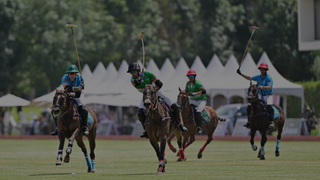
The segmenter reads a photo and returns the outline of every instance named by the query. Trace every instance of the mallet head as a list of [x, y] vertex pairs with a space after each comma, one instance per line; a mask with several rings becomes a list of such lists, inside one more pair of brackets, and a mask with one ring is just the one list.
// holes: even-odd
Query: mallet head
[[259, 30], [259, 28], [255, 26], [251, 26], [252, 29]]
[[74, 24], [66, 24], [66, 27], [71, 27], [69, 28], [78, 27]]
[[141, 32], [139, 39], [140, 41], [143, 35], [143, 32]]

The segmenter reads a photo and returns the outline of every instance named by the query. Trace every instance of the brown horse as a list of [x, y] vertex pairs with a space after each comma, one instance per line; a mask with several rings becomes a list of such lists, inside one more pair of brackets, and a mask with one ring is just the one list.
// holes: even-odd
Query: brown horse
[[95, 161], [95, 155], [94, 150], [96, 145], [95, 143], [97, 124], [97, 119], [96, 115], [92, 110], [87, 107], [88, 112], [88, 123], [89, 133], [88, 137], [90, 148], [90, 154], [91, 162], [90, 162], [87, 151], [86, 146], [83, 141], [83, 134], [80, 130], [80, 120], [78, 112], [76, 106], [72, 102], [71, 97], [74, 97], [74, 93], [69, 93], [63, 90], [56, 89], [56, 92], [53, 100], [52, 115], [57, 119], [57, 123], [59, 143], [59, 147], [56, 165], [62, 165], [62, 154], [64, 146], [65, 138], [69, 138], [68, 147], [66, 151], [66, 155], [64, 158], [64, 162], [67, 163], [70, 161], [70, 153], [71, 155], [74, 140], [76, 140], [77, 144], [81, 149], [84, 154], [88, 169], [87, 168], [87, 172], [96, 172]]
[[[183, 149], [185, 149], [191, 144], [195, 141], [196, 127], [196, 125], [193, 116], [192, 110], [189, 101], [190, 100], [188, 94], [185, 90], [181, 90], [179, 87], [179, 93], [178, 97], [177, 102], [181, 109], [182, 119], [186, 128], [188, 129], [188, 131], [183, 133]], [[207, 140], [206, 142], [199, 151], [198, 155], [198, 159], [202, 158], [202, 153], [206, 147], [212, 140], [212, 136], [217, 126], [219, 120], [220, 121], [225, 121], [225, 119], [219, 118], [217, 114], [214, 109], [208, 106], [205, 106], [204, 110], [205, 110], [209, 117], [210, 121], [208, 122], [207, 122], [203, 120], [202, 128], [207, 130]], [[171, 141], [171, 139], [175, 136], [171, 136], [168, 140], [168, 145], [173, 152], [176, 152], [176, 149], [172, 146]], [[177, 161], [181, 161], [180, 157]]]
[[[181, 134], [179, 130], [175, 124], [171, 122], [171, 117], [169, 107], [162, 102], [160, 102], [161, 98], [156, 95], [156, 89], [154, 85], [146, 85], [144, 89], [143, 98], [144, 106], [148, 112], [147, 117], [145, 123], [145, 129], [149, 137], [149, 140], [155, 151], [157, 155], [159, 162], [159, 166], [157, 172], [159, 174], [165, 173], [165, 166], [166, 160], [164, 157], [165, 150], [167, 138], [173, 134], [177, 137], [177, 142], [179, 146], [180, 153], [180, 157], [183, 161], [186, 158], [182, 147], [182, 138]], [[158, 145], [160, 141], [160, 146]]]
[[[250, 81], [250, 86], [248, 89], [248, 101], [251, 105], [251, 113], [249, 117], [250, 120], [251, 136], [250, 142], [253, 150], [256, 151], [258, 147], [254, 144], [254, 140], [255, 134], [257, 130], [259, 131], [262, 137], [260, 143], [261, 147], [258, 154], [258, 158], [260, 158], [260, 160], [265, 160], [265, 156], [264, 158], [265, 153], [264, 146], [267, 141], [267, 135], [266, 135], [269, 125], [269, 117], [267, 113], [266, 108], [267, 104], [266, 103], [259, 100], [259, 98], [258, 94], [259, 94], [258, 84], [254, 84], [254, 86]], [[275, 155], [277, 157], [280, 155], [279, 148], [280, 141], [283, 128], [285, 121], [285, 116], [283, 111], [281, 107], [277, 105], [273, 105], [279, 113], [279, 115], [274, 121], [278, 131], [277, 137], [277, 141]], [[276, 115], [276, 110], [275, 113]]]

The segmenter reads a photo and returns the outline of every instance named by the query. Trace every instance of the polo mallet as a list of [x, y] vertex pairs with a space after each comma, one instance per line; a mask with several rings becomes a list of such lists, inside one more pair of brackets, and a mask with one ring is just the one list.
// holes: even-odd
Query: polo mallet
[[143, 53], [143, 63], [142, 72], [144, 72], [145, 56], [144, 43], [142, 36], [143, 38], [143, 32], [141, 32], [139, 39], [140, 41], [141, 39]]
[[259, 28], [255, 26], [250, 27], [254, 30], [252, 32], [250, 38], [248, 42], [245, 50], [241, 61], [239, 65], [239, 69], [238, 67], [239, 70], [246, 54], [248, 48], [251, 40], [255, 31], [255, 30], [259, 30]]
[[80, 64], [78, 52], [75, 38], [73, 30], [73, 28], [78, 27], [74, 24], [66, 24], [66, 28], [67, 27], [71, 28], [72, 33], [75, 46], [77, 56], [79, 69], [80, 73], [80, 76], [82, 76], [81, 65]]

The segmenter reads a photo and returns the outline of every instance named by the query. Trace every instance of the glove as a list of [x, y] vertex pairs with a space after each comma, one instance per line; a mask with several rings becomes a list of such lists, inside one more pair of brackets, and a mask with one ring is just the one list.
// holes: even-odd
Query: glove
[[141, 72], [139, 75], [138, 79], [139, 81], [143, 80], [144, 76], [145, 76], [144, 72]]
[[76, 91], [75, 94], [75, 98], [80, 98], [81, 94], [81, 91]]
[[196, 93], [189, 93], [188, 95], [194, 97], [192, 96], [196, 96]]
[[238, 68], [236, 72], [240, 75], [242, 75], [241, 70], [240, 72], [240, 68], [239, 70]]
[[70, 85], [66, 85], [64, 88], [64, 90], [68, 91], [66, 92], [71, 92], [72, 91], [72, 87]]

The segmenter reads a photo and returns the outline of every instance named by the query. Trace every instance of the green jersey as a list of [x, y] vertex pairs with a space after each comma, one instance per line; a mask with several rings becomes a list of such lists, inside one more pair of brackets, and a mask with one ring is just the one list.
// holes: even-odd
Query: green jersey
[[143, 93], [144, 89], [147, 84], [152, 84], [152, 81], [156, 78], [154, 74], [150, 72], [146, 71], [144, 71], [145, 77], [144, 75], [143, 81], [144, 82], [142, 82], [138, 85], [134, 84], [134, 81], [137, 80], [133, 77], [131, 77], [131, 82], [134, 87], [140, 92]]
[[[185, 90], [191, 93], [192, 92], [197, 92], [201, 90], [202, 88], [203, 90], [203, 86], [201, 82], [197, 80], [196, 79], [194, 84], [189, 83], [191, 82], [189, 81], [187, 82]], [[197, 100], [195, 101], [201, 100], [205, 100], [207, 99], [205, 94], [200, 94], [202, 95], [197, 95], [193, 97], [190, 97], [191, 100]]]

